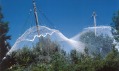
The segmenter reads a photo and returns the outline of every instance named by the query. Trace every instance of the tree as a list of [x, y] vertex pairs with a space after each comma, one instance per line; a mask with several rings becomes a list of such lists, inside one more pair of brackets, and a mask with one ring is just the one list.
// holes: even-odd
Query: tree
[[112, 47], [113, 39], [107, 35], [99, 35], [95, 36], [95, 33], [91, 31], [87, 31], [89, 32], [86, 32], [80, 36], [80, 40], [84, 43], [86, 48], [88, 48], [89, 54], [90, 55], [92, 55], [92, 53], [97, 53], [95, 54], [101, 53], [102, 56], [104, 56], [111, 51]]
[[[9, 70], [13, 71], [16, 70], [14, 71], [18, 70], [19, 71], [19, 70], [23, 71], [21, 70], [32, 71], [54, 71], [51, 69], [58, 70], [63, 68], [64, 70], [65, 68], [66, 67], [61, 65], [65, 64], [67, 64], [63, 62], [67, 61], [65, 59], [65, 53], [62, 49], [62, 53], [61, 51], [58, 44], [54, 42], [52, 42], [49, 38], [45, 37], [41, 37], [40, 40], [41, 41], [35, 44], [37, 45], [35, 45], [31, 48], [27, 46], [21, 47], [23, 48], [15, 51], [13, 51], [10, 55], [12, 56], [10, 56], [13, 61], [14, 59], [15, 64], [14, 62], [14, 65], [11, 65], [11, 69]], [[42, 51], [41, 49], [42, 47]]]
[[77, 64], [78, 62], [78, 54], [76, 50], [72, 50], [70, 54], [71, 60], [73, 64]]
[[103, 65], [101, 65], [102, 67], [96, 71], [119, 71], [119, 53], [117, 49], [116, 49], [114, 45], [113, 48], [111, 52], [109, 53], [108, 54], [103, 62]]
[[[115, 40], [119, 42], [119, 35], [118, 37], [119, 31], [119, 11], [113, 15], [112, 21], [112, 25], [113, 29], [112, 27], [112, 33], [114, 36]], [[116, 32], [115, 30], [116, 28]]]
[[[10, 36], [7, 35], [8, 31], [9, 31], [8, 22], [4, 22], [3, 19], [4, 17], [3, 16], [1, 7], [0, 6], [0, 64], [2, 61], [2, 59], [3, 59], [10, 48], [10, 46], [8, 42], [6, 41], [9, 40], [10, 40]], [[0, 70], [2, 68], [1, 65], [1, 64], [0, 65]], [[6, 66], [7, 65], [2, 65], [2, 66]]]

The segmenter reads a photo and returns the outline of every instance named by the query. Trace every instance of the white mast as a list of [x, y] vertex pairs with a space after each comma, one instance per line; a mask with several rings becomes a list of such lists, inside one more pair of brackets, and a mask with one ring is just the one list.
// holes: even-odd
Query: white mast
[[94, 25], [95, 37], [96, 35], [96, 16], [97, 16], [95, 12], [94, 11], [92, 16], [94, 20]]
[[38, 18], [37, 10], [35, 0], [33, 0], [33, 3], [34, 13], [36, 24], [36, 25], [38, 36], [40, 36], [40, 30]]

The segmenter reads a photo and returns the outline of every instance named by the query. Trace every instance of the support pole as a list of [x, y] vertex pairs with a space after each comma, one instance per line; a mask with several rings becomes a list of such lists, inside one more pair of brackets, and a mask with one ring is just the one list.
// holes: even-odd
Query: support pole
[[38, 18], [37, 10], [35, 0], [33, 0], [33, 3], [34, 13], [36, 25], [38, 36], [40, 36], [40, 30]]
[[96, 35], [96, 16], [97, 16], [95, 12], [94, 11], [92, 16], [94, 20], [94, 25], [95, 37]]
[[[39, 41], [40, 42], [40, 27], [39, 27], [39, 20], [38, 20], [37, 8], [36, 8], [36, 3], [35, 3], [35, 0], [33, 0], [34, 17], [35, 16], [36, 28], [37, 29], [37, 33], [38, 33]], [[41, 50], [42, 50], [42, 47], [41, 47]], [[40, 43], [39, 44], [40, 44]], [[39, 45], [40, 46], [40, 45]]]

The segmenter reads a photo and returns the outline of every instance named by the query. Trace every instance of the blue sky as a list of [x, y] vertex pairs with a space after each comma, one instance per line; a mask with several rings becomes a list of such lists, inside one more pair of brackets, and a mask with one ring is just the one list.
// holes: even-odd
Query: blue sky
[[[62, 32], [65, 36], [69, 37], [69, 38], [74, 36], [82, 31], [83, 29], [84, 28], [93, 26], [93, 18], [91, 18], [93, 10], [94, 11], [96, 11], [97, 15], [97, 25], [110, 25], [113, 14], [118, 10], [119, 10], [119, 0], [36, 0], [36, 2], [38, 9], [40, 8], [54, 25], [56, 28], [57, 29]], [[4, 17], [5, 17], [4, 19], [5, 21], [9, 21], [10, 27], [9, 35], [13, 36], [12, 37], [12, 40], [10, 42], [12, 46], [16, 40], [29, 26], [29, 23], [25, 24], [25, 22], [27, 19], [28, 14], [30, 9], [32, 9], [32, 0], [0, 0], [0, 4], [2, 5]], [[45, 22], [44, 24], [48, 26], [47, 22], [46, 24]], [[33, 17], [29, 19], [34, 19], [34, 17]], [[41, 15], [40, 12], [39, 15]], [[40, 18], [39, 19], [40, 21]], [[35, 26], [35, 23], [34, 24]]]

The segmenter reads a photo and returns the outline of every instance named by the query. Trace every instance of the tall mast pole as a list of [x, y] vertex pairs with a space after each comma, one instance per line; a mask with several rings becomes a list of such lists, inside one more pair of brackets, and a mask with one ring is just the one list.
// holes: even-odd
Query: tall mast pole
[[[38, 38], [39, 36], [40, 37], [40, 31], [39, 23], [37, 10], [35, 0], [33, 0], [33, 3], [34, 13], [36, 25], [37, 32], [38, 34]], [[39, 38], [39, 43], [40, 41], [40, 39], [41, 38]], [[42, 49], [43, 48], [39, 49], [42, 50]]]
[[92, 14], [94, 21], [94, 25], [95, 37], [96, 35], [96, 16], [97, 16], [95, 12], [93, 12], [93, 16]]
[[34, 13], [36, 25], [38, 36], [40, 36], [40, 30], [38, 18], [37, 10], [35, 0], [33, 0], [33, 3]]

